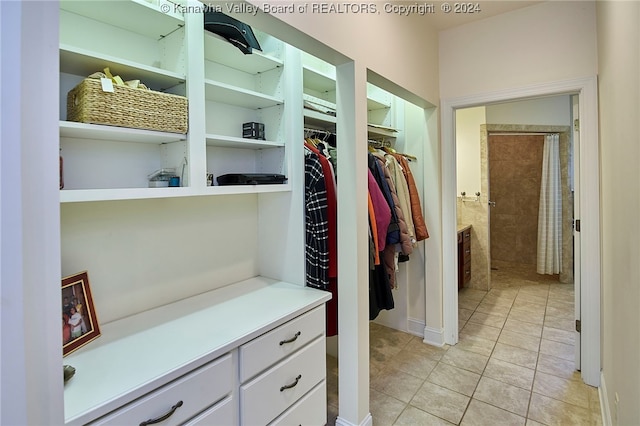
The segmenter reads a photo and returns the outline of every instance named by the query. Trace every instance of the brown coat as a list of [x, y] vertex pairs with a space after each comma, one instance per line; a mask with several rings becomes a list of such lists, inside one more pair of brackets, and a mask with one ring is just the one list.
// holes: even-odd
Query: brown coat
[[422, 209], [420, 199], [415, 181], [411, 172], [407, 159], [403, 156], [399, 154], [392, 154], [397, 159], [401, 166], [408, 185], [410, 197], [412, 217], [414, 224], [416, 240], [419, 241], [429, 238], [429, 236], [425, 221], [422, 213]]

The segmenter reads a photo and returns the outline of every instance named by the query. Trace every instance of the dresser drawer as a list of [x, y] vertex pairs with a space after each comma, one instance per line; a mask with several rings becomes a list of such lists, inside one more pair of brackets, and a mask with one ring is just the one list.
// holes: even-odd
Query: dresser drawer
[[237, 405], [233, 397], [229, 396], [189, 421], [183, 424], [183, 426], [198, 426], [221, 425], [233, 425], [237, 424]]
[[[241, 424], [246, 425], [265, 425], [281, 414], [324, 379], [326, 374], [326, 353], [324, 337], [319, 337], [307, 346], [292, 355], [285, 360], [240, 388]], [[326, 408], [326, 401], [321, 405]]]
[[318, 336], [324, 335], [325, 323], [324, 304], [288, 322], [265, 334], [240, 347], [239, 355], [240, 363], [240, 381], [245, 382], [272, 365], [301, 348]]
[[271, 423], [269, 426], [312, 425], [325, 425], [327, 422], [326, 399], [326, 382], [322, 381], [319, 385], [302, 398], [283, 414]]
[[146, 421], [159, 418], [171, 414], [162, 422], [162, 426], [177, 425], [194, 416], [231, 392], [234, 381], [233, 372], [234, 368], [231, 356], [228, 354], [192, 372], [154, 391], [95, 421], [93, 425], [138, 425]]

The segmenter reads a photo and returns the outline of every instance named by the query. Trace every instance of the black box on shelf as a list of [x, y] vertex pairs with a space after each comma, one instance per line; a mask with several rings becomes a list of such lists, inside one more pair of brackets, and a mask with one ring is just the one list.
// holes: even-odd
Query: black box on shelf
[[218, 176], [216, 179], [219, 185], [252, 185], [275, 184], [284, 184], [287, 180], [286, 176], [281, 174], [259, 173], [232, 173]]
[[243, 123], [243, 128], [242, 137], [245, 138], [254, 139], [265, 140], [265, 128], [263, 123], [253, 122]]

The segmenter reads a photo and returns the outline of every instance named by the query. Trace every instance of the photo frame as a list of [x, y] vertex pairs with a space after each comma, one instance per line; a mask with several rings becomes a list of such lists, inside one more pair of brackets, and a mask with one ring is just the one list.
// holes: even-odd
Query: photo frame
[[91, 293], [87, 270], [62, 279], [61, 292], [62, 308], [61, 312], [62, 320], [63, 357], [85, 345], [100, 336], [100, 331]]

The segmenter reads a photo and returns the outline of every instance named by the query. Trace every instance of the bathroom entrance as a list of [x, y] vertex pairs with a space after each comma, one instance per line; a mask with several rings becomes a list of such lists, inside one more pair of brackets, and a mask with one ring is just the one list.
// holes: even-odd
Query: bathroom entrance
[[[487, 161], [481, 164], [487, 164], [488, 187], [489, 255], [488, 263], [490, 268], [489, 288], [502, 288], [520, 285], [524, 282], [537, 283], [573, 283], [573, 238], [572, 233], [573, 211], [573, 200], [571, 164], [571, 147], [568, 126], [512, 125], [485, 125], [480, 131], [486, 133], [487, 147]], [[558, 232], [556, 249], [559, 253], [553, 253], [557, 265], [542, 272], [537, 259], [545, 253], [540, 253], [539, 219], [541, 214], [546, 215], [545, 204], [541, 210], [540, 194], [548, 185], [543, 186], [543, 165], [545, 138], [549, 134], [558, 134], [557, 160], [558, 166], [556, 187], [559, 200], [558, 206], [549, 206], [558, 217], [555, 231]], [[546, 233], [543, 237], [546, 243]]]

